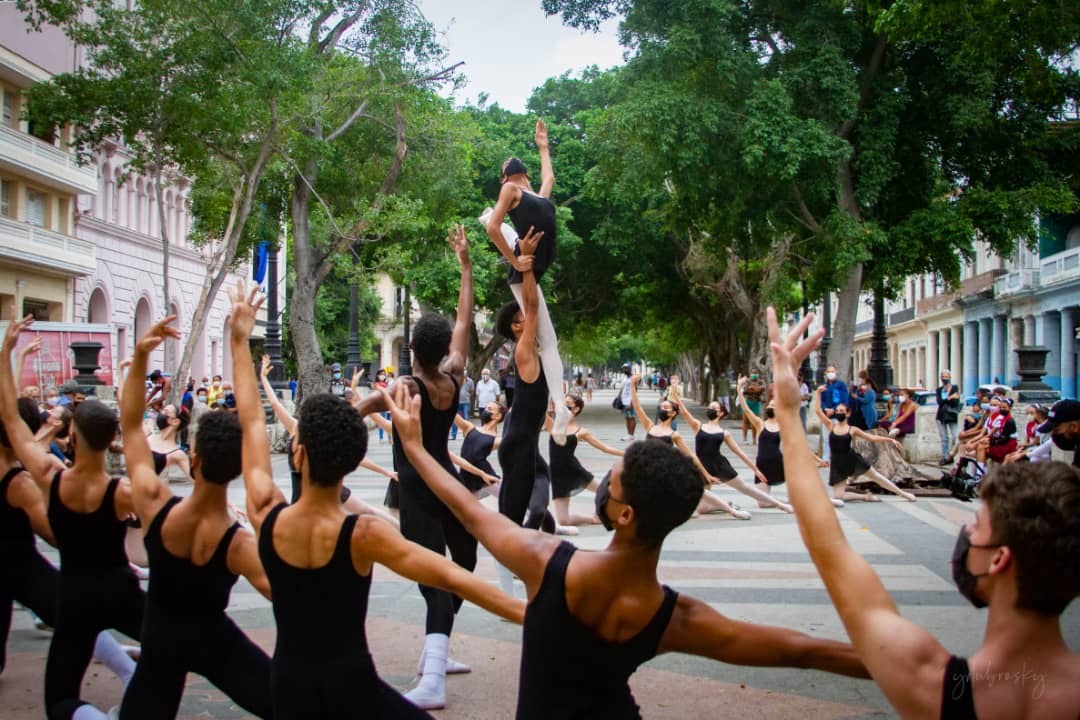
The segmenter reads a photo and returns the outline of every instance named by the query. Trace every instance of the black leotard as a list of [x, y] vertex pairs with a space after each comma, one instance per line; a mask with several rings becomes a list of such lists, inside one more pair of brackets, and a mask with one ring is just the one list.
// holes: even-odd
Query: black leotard
[[872, 466], [860, 455], [852, 449], [852, 437], [850, 431], [845, 434], [838, 434], [834, 432], [829, 433], [830, 463], [829, 482], [830, 486], [835, 486], [846, 480], [866, 473]]
[[75, 512], [65, 507], [60, 498], [60, 487], [64, 471], [58, 471], [51, 483], [48, 516], [61, 558], [59, 601], [57, 607], [55, 630], [47, 658], [45, 676], [45, 699], [49, 719], [70, 717], [82, 703], [78, 698], [83, 676], [91, 658], [97, 634], [106, 629], [115, 629], [134, 639], [140, 639], [143, 622], [144, 596], [137, 578], [128, 564], [124, 543], [127, 524], [116, 517], [115, 498], [119, 477], [111, 480], [97, 509], [87, 513]]
[[270, 693], [271, 662], [268, 656], [245, 635], [225, 613], [237, 576], [228, 569], [227, 558], [229, 546], [240, 525], [236, 522], [225, 531], [209, 561], [204, 565], [196, 565], [188, 558], [178, 557], [169, 552], [162, 539], [162, 528], [169, 513], [182, 499], [175, 497], [167, 501], [150, 523], [144, 540], [151, 570], [142, 638], [142, 652], [133, 677], [124, 695], [119, 717], [123, 720], [175, 718], [181, 701], [187, 671], [201, 674], [247, 711], [259, 717], [268, 718], [273, 715]]
[[546, 720], [553, 718], [639, 718], [640, 714], [628, 685], [628, 679], [638, 666], [655, 656], [660, 641], [672, 617], [678, 594], [664, 585], [664, 600], [651, 620], [636, 636], [622, 643], [609, 642], [600, 638], [571, 614], [566, 601], [566, 570], [576, 549], [572, 544], [564, 542], [557, 548], [546, 567], [542, 583], [536, 595], [527, 607], [524, 622], [517, 711], [518, 720]]
[[271, 687], [274, 715], [277, 720], [324, 718], [430, 718], [428, 714], [417, 708], [378, 678], [367, 644], [365, 626], [371, 575], [358, 575], [352, 562], [351, 541], [358, 516], [350, 515], [344, 519], [332, 557], [325, 565], [315, 568], [301, 568], [290, 565], [281, 558], [274, 547], [273, 532], [279, 514], [287, 505], [281, 502], [267, 514], [259, 535], [259, 554], [271, 586], [277, 634], [272, 664]]
[[755, 464], [766, 478], [769, 486], [785, 483], [785, 478], [780, 441], [780, 433], [768, 430], [763, 426], [758, 435], [758, 450]]
[[966, 658], [951, 656], [944, 673], [941, 720], [977, 720], [974, 703], [972, 683], [972, 679]]
[[13, 602], [17, 601], [34, 612], [42, 620], [51, 627], [55, 622], [55, 608], [59, 585], [59, 573], [37, 550], [35, 536], [28, 517], [23, 510], [10, 505], [6, 497], [11, 482], [23, 469], [20, 465], [9, 469], [0, 480], [0, 672], [4, 669], [6, 662], [6, 645], [12, 614]]
[[[394, 466], [398, 474], [398, 491], [400, 528], [404, 537], [443, 556], [448, 549], [454, 562], [470, 571], [475, 568], [477, 560], [477, 542], [451, 512], [433, 493], [406, 457], [395, 425], [393, 451]], [[453, 383], [452, 401], [447, 409], [438, 409], [433, 406], [425, 384], [415, 376], [411, 376], [421, 399], [420, 415], [423, 447], [451, 476], [458, 477], [457, 469], [450, 461], [448, 443], [449, 430], [457, 414], [459, 386], [456, 379], [448, 375]], [[455, 614], [462, 604], [462, 599], [450, 593], [421, 584], [420, 591], [426, 602], [426, 633], [451, 634]]]
[[725, 431], [720, 431], [715, 433], [707, 432], [702, 428], [695, 435], [695, 453], [698, 458], [710, 476], [716, 477], [722, 480], [729, 480], [737, 477], [737, 473], [721, 451], [725, 441]]
[[518, 524], [522, 523], [532, 495], [534, 482], [536, 476], [539, 435], [548, 405], [548, 388], [543, 372], [538, 372], [537, 380], [528, 383], [519, 376], [517, 382], [514, 403], [504, 423], [504, 430], [498, 451], [498, 456], [503, 475], [502, 487], [499, 496], [499, 510]]
[[168, 460], [168, 455], [182, 450], [182, 448], [176, 448], [166, 453], [160, 453], [156, 451], [151, 451], [154, 464], [155, 475], [156, 474], [160, 475], [164, 471], [167, 466]]
[[[556, 211], [552, 200], [522, 189], [520, 203], [507, 213], [520, 239], [524, 238], [532, 227], [535, 232], [544, 232], [535, 251], [532, 269], [538, 285], [546, 270], [556, 258], [557, 253], [556, 232]], [[508, 279], [510, 284], [518, 284], [522, 282], [522, 275], [511, 266]], [[519, 255], [518, 249], [514, 248], [514, 254]]]
[[[492, 475], [496, 474], [488, 459], [494, 447], [495, 436], [473, 429], [464, 436], [459, 454], [462, 458], [484, 472]], [[460, 473], [462, 483], [474, 493], [489, 486], [481, 477], [463, 469]]]
[[646, 433], [646, 440], [650, 440], [655, 441], [662, 442], [673, 446], [674, 444], [672, 435], [657, 435]]
[[586, 469], [576, 457], [576, 450], [578, 446], [578, 435], [574, 434], [567, 434], [565, 445], [559, 446], [553, 439], [549, 439], [550, 472], [551, 476], [552, 494], [554, 498], [565, 498], [577, 493], [587, 486], [593, 479], [593, 474]]

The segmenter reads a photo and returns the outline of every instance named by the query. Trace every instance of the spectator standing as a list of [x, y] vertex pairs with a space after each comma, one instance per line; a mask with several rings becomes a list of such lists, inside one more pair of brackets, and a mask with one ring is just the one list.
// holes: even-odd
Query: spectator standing
[[[466, 374], [460, 387], [459, 392], [458, 414], [467, 421], [471, 416], [472, 399], [475, 386], [474, 381]], [[458, 431], [457, 423], [451, 425], [450, 436], [452, 440], [456, 440]]]
[[941, 442], [942, 454], [941, 465], [947, 465], [951, 447], [956, 439], [959, 414], [960, 396], [959, 388], [951, 382], [951, 374], [949, 370], [943, 370], [940, 374], [940, 384], [936, 391], [937, 403], [936, 421]]
[[[821, 394], [821, 409], [830, 420], [835, 414], [835, 409], [838, 404], [846, 406], [850, 403], [849, 393], [846, 383], [838, 378], [835, 366], [829, 365], [826, 369], [824, 390]], [[828, 460], [831, 455], [828, 440], [828, 432], [822, 423], [821, 434], [823, 447], [823, 459]]]

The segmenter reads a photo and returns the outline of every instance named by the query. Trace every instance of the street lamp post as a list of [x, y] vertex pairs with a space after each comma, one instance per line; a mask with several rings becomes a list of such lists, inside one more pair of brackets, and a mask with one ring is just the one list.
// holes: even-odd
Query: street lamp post
[[874, 302], [873, 309], [874, 313], [870, 349], [870, 355], [867, 370], [869, 376], [880, 392], [891, 386], [893, 382], [893, 370], [889, 362], [887, 337], [885, 321], [884, 298], [879, 289], [874, 292]]
[[411, 375], [412, 370], [411, 366], [410, 333], [410, 308], [411, 304], [409, 286], [405, 284], [403, 290], [402, 312], [403, 320], [403, 333], [402, 342], [399, 350], [398, 377]]
[[284, 376], [284, 367], [282, 356], [281, 329], [278, 298], [278, 254], [280, 249], [276, 241], [269, 245], [268, 252], [267, 275], [267, 316], [264, 345], [264, 351], [269, 356], [271, 367], [269, 377], [272, 387], [276, 390], [286, 389], [288, 385]]
[[361, 373], [359, 382], [359, 386], [364, 387], [370, 386], [370, 381], [367, 376], [367, 368], [363, 362], [361, 356], [358, 323], [359, 325], [359, 288], [354, 279], [350, 285], [349, 318], [349, 333], [347, 346], [346, 369], [347, 376], [351, 377], [353, 372], [357, 370]]
[[818, 366], [816, 374], [816, 380], [817, 384], [824, 384], [825, 380], [825, 373], [828, 362], [828, 350], [831, 343], [831, 293], [826, 290], [823, 301], [823, 312], [822, 325], [824, 329], [824, 335], [820, 343], [818, 359]]

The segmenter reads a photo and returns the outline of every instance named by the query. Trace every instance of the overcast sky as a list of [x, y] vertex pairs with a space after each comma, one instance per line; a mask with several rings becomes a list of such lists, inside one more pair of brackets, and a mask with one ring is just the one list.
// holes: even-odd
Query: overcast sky
[[455, 96], [457, 103], [476, 102], [480, 93], [488, 93], [489, 101], [516, 112], [524, 112], [528, 96], [549, 77], [560, 75], [567, 70], [577, 71], [594, 64], [604, 68], [622, 64], [622, 50], [617, 41], [617, 20], [606, 22], [598, 33], [586, 33], [564, 26], [558, 17], [545, 17], [539, 0], [419, 0], [418, 4], [426, 16], [443, 35], [442, 44], [449, 49], [449, 62], [465, 61], [462, 71], [468, 82]]

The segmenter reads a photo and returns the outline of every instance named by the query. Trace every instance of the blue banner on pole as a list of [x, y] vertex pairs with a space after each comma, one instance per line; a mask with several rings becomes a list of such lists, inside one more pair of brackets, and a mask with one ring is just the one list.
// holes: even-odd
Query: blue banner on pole
[[258, 244], [254, 266], [253, 279], [257, 284], [262, 285], [266, 276], [267, 272], [269, 252], [269, 247], [267, 242], [263, 241]]

